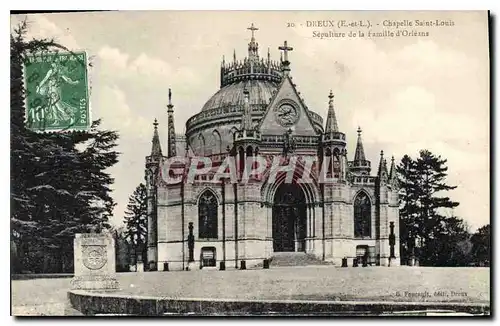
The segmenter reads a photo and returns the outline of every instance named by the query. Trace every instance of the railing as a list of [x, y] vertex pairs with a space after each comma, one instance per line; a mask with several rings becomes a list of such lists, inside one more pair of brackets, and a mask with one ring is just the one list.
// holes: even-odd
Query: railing
[[360, 160], [358, 161], [350, 161], [349, 164], [350, 167], [371, 167], [371, 162], [366, 160]]
[[331, 132], [333, 133], [329, 133], [325, 134], [324, 139], [325, 141], [332, 140], [341, 140], [345, 142], [345, 134], [341, 132]]
[[372, 176], [354, 176], [353, 179], [353, 183], [358, 184], [375, 184], [376, 181], [376, 177]]
[[278, 62], [270, 61], [252, 61], [248, 60], [246, 61], [229, 63], [221, 67], [221, 87], [223, 87], [234, 82], [242, 80], [267, 80], [279, 83], [283, 77], [280, 64]]
[[[215, 109], [207, 110], [201, 112], [193, 116], [187, 120], [186, 125], [188, 131], [194, 124], [201, 123], [207, 121], [212, 120], [212, 117], [216, 117], [225, 116], [223, 117], [232, 116], [241, 116], [241, 112], [243, 111], [243, 105], [227, 105], [229, 106], [220, 107]], [[250, 106], [252, 113], [259, 112], [257, 113], [264, 112], [267, 108], [267, 104], [251, 104]]]

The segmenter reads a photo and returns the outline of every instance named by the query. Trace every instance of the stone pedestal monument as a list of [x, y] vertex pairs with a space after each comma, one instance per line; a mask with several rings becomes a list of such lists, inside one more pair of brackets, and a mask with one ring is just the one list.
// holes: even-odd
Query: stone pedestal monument
[[118, 289], [119, 285], [116, 278], [114, 238], [110, 235], [94, 233], [87, 233], [85, 234], [76, 234], [74, 241], [74, 276], [71, 283], [73, 289], [92, 290], [111, 290]]

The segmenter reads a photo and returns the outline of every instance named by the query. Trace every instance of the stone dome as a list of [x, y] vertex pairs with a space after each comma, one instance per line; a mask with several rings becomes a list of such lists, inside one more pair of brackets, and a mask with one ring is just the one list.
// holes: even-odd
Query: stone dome
[[243, 91], [246, 87], [249, 92], [250, 106], [268, 106], [269, 101], [277, 87], [275, 82], [264, 80], [244, 80], [224, 86], [218, 91], [206, 102], [202, 108], [202, 111], [208, 111], [214, 109], [232, 106], [243, 107], [244, 100], [243, 95]]

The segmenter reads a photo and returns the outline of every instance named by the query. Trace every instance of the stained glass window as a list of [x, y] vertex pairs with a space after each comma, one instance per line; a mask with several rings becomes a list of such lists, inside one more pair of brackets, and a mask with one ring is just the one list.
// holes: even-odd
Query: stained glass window
[[217, 225], [218, 220], [217, 211], [218, 205], [217, 200], [215, 196], [212, 192], [207, 190], [201, 196], [198, 204], [199, 224], [199, 238], [218, 238]]

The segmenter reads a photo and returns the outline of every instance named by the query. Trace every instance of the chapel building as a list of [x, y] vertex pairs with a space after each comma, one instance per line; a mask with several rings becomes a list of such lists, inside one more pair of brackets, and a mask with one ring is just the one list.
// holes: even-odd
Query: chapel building
[[[252, 24], [247, 57], [239, 61], [234, 53], [232, 60], [222, 60], [220, 71], [220, 88], [203, 106], [201, 111], [187, 120], [185, 136], [176, 134], [174, 126], [174, 107], [169, 89], [167, 154], [162, 151], [157, 123], [155, 120], [151, 154], [146, 157], [146, 175], [148, 224], [147, 259], [150, 270], [182, 270], [188, 268], [249, 268], [261, 266], [265, 260], [270, 261], [281, 252], [302, 255], [335, 265], [364, 263], [372, 265], [389, 266], [399, 265], [399, 210], [398, 185], [393, 158], [389, 170], [382, 151], [375, 169], [365, 155], [360, 128], [354, 155], [349, 157], [346, 149], [347, 139], [337, 121], [333, 93], [325, 95], [328, 112], [325, 125], [322, 117], [307, 107], [291, 77], [289, 51], [293, 50], [286, 42], [281, 46], [282, 56], [279, 61], [272, 61], [268, 50], [266, 57], [261, 57], [254, 33], [256, 29]], [[247, 182], [241, 181], [245, 158], [259, 155], [270, 161], [279, 156], [286, 164], [293, 156], [319, 158], [311, 168], [312, 182], [296, 182], [306, 170], [302, 159], [297, 165], [291, 183], [285, 181], [287, 173], [281, 173], [272, 181], [267, 171]], [[210, 157], [215, 167], [205, 174], [196, 176], [194, 182], [186, 182], [184, 177], [178, 182], [166, 183], [162, 175], [164, 165], [168, 158], [185, 157], [188, 163], [178, 163], [175, 168], [185, 171], [194, 157]], [[232, 183], [228, 180], [213, 181], [213, 175], [228, 156], [236, 158], [238, 182]], [[320, 171], [324, 172], [331, 182], [321, 182]]]

